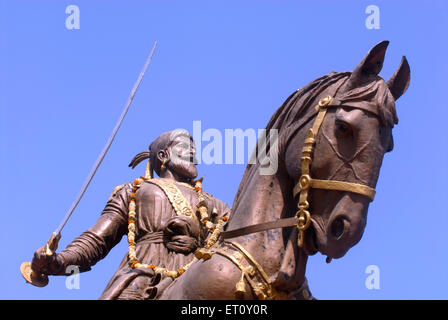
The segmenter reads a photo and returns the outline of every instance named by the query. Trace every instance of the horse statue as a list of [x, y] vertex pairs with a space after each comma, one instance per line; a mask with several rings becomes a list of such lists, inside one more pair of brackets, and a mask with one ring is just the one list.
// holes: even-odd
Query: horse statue
[[268, 175], [258, 173], [265, 163], [248, 164], [235, 198], [230, 219], [215, 244], [196, 251], [194, 262], [187, 271], [168, 286], [158, 299], [313, 299], [305, 275], [308, 256], [319, 252], [327, 256], [327, 263], [333, 258], [341, 258], [353, 246], [359, 242], [365, 229], [369, 204], [373, 200], [377, 181], [384, 154], [393, 150], [392, 128], [398, 121], [394, 102], [407, 90], [410, 80], [410, 67], [404, 56], [399, 67], [386, 83], [379, 75], [389, 41], [383, 41], [372, 48], [353, 72], [333, 72], [317, 79], [291, 94], [271, 118], [266, 128], [267, 138], [276, 130], [278, 137], [276, 145], [267, 141], [265, 147], [268, 156], [277, 156], [278, 168], [276, 172]]

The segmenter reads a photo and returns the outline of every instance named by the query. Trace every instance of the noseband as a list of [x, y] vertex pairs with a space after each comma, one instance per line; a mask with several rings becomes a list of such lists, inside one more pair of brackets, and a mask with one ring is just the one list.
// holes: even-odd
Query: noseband
[[311, 223], [311, 215], [309, 211], [308, 193], [311, 188], [349, 192], [362, 195], [373, 201], [376, 190], [367, 185], [355, 183], [333, 180], [325, 180], [315, 179], [310, 176], [310, 169], [312, 162], [312, 155], [317, 135], [326, 115], [328, 108], [341, 106], [333, 99], [330, 95], [320, 99], [318, 103], [315, 107], [318, 113], [312, 127], [308, 131], [302, 151], [301, 164], [301, 172], [302, 174], [293, 190], [294, 199], [299, 194], [298, 209], [299, 209], [294, 217], [281, 219], [275, 221], [257, 224], [233, 230], [222, 232], [220, 236], [224, 239], [232, 238], [248, 234], [276, 228], [281, 228], [295, 226], [299, 229], [298, 244], [299, 248], [303, 246], [305, 232], [309, 227]]

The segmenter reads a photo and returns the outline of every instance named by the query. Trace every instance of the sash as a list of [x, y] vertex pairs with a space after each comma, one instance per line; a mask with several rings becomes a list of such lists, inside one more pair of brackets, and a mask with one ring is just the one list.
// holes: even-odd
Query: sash
[[166, 179], [160, 178], [156, 179], [144, 180], [155, 185], [161, 188], [167, 197], [176, 213], [179, 216], [185, 216], [190, 218], [198, 222], [197, 216], [196, 215], [190, 204], [175, 184]]

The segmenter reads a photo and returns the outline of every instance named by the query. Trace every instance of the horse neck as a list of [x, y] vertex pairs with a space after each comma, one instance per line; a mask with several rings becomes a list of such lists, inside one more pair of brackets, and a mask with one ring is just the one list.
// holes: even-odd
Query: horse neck
[[[280, 167], [275, 175], [260, 175], [255, 167], [247, 178], [239, 196], [233, 207], [232, 217], [227, 230], [231, 230], [255, 224], [273, 221], [294, 215], [296, 210], [292, 194], [293, 183], [286, 173], [284, 168]], [[303, 283], [307, 256], [297, 246], [297, 228], [288, 228], [282, 229], [278, 228], [243, 236], [229, 240], [240, 243], [254, 257], [271, 279], [277, 289], [288, 290], [296, 289]]]

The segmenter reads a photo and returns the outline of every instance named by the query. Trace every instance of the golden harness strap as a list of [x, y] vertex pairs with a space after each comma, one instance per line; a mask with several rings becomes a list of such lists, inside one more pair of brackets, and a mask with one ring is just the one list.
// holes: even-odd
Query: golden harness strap
[[269, 277], [265, 272], [262, 267], [246, 249], [237, 242], [220, 242], [216, 247], [198, 249], [195, 253], [195, 257], [198, 259], [209, 260], [215, 253], [228, 259], [241, 270], [241, 276], [235, 287], [235, 293], [238, 298], [242, 298], [246, 292], [245, 279], [254, 294], [259, 300], [278, 300], [301, 299], [308, 300], [313, 298], [309, 289], [306, 278], [302, 286], [293, 292], [280, 292], [275, 289]]
[[298, 212], [295, 214], [298, 220], [297, 227], [299, 231], [298, 243], [299, 247], [303, 247], [304, 233], [309, 226], [311, 222], [310, 212], [308, 210], [309, 206], [308, 197], [308, 192], [310, 188], [351, 192], [365, 196], [373, 201], [375, 194], [375, 190], [369, 186], [355, 183], [333, 180], [323, 180], [310, 178], [310, 169], [312, 161], [312, 155], [316, 137], [323, 122], [329, 106], [338, 106], [339, 104], [333, 104], [333, 99], [330, 95], [320, 99], [316, 107], [318, 113], [312, 127], [308, 131], [302, 151], [301, 164], [302, 175], [293, 190], [294, 198], [299, 193]]

